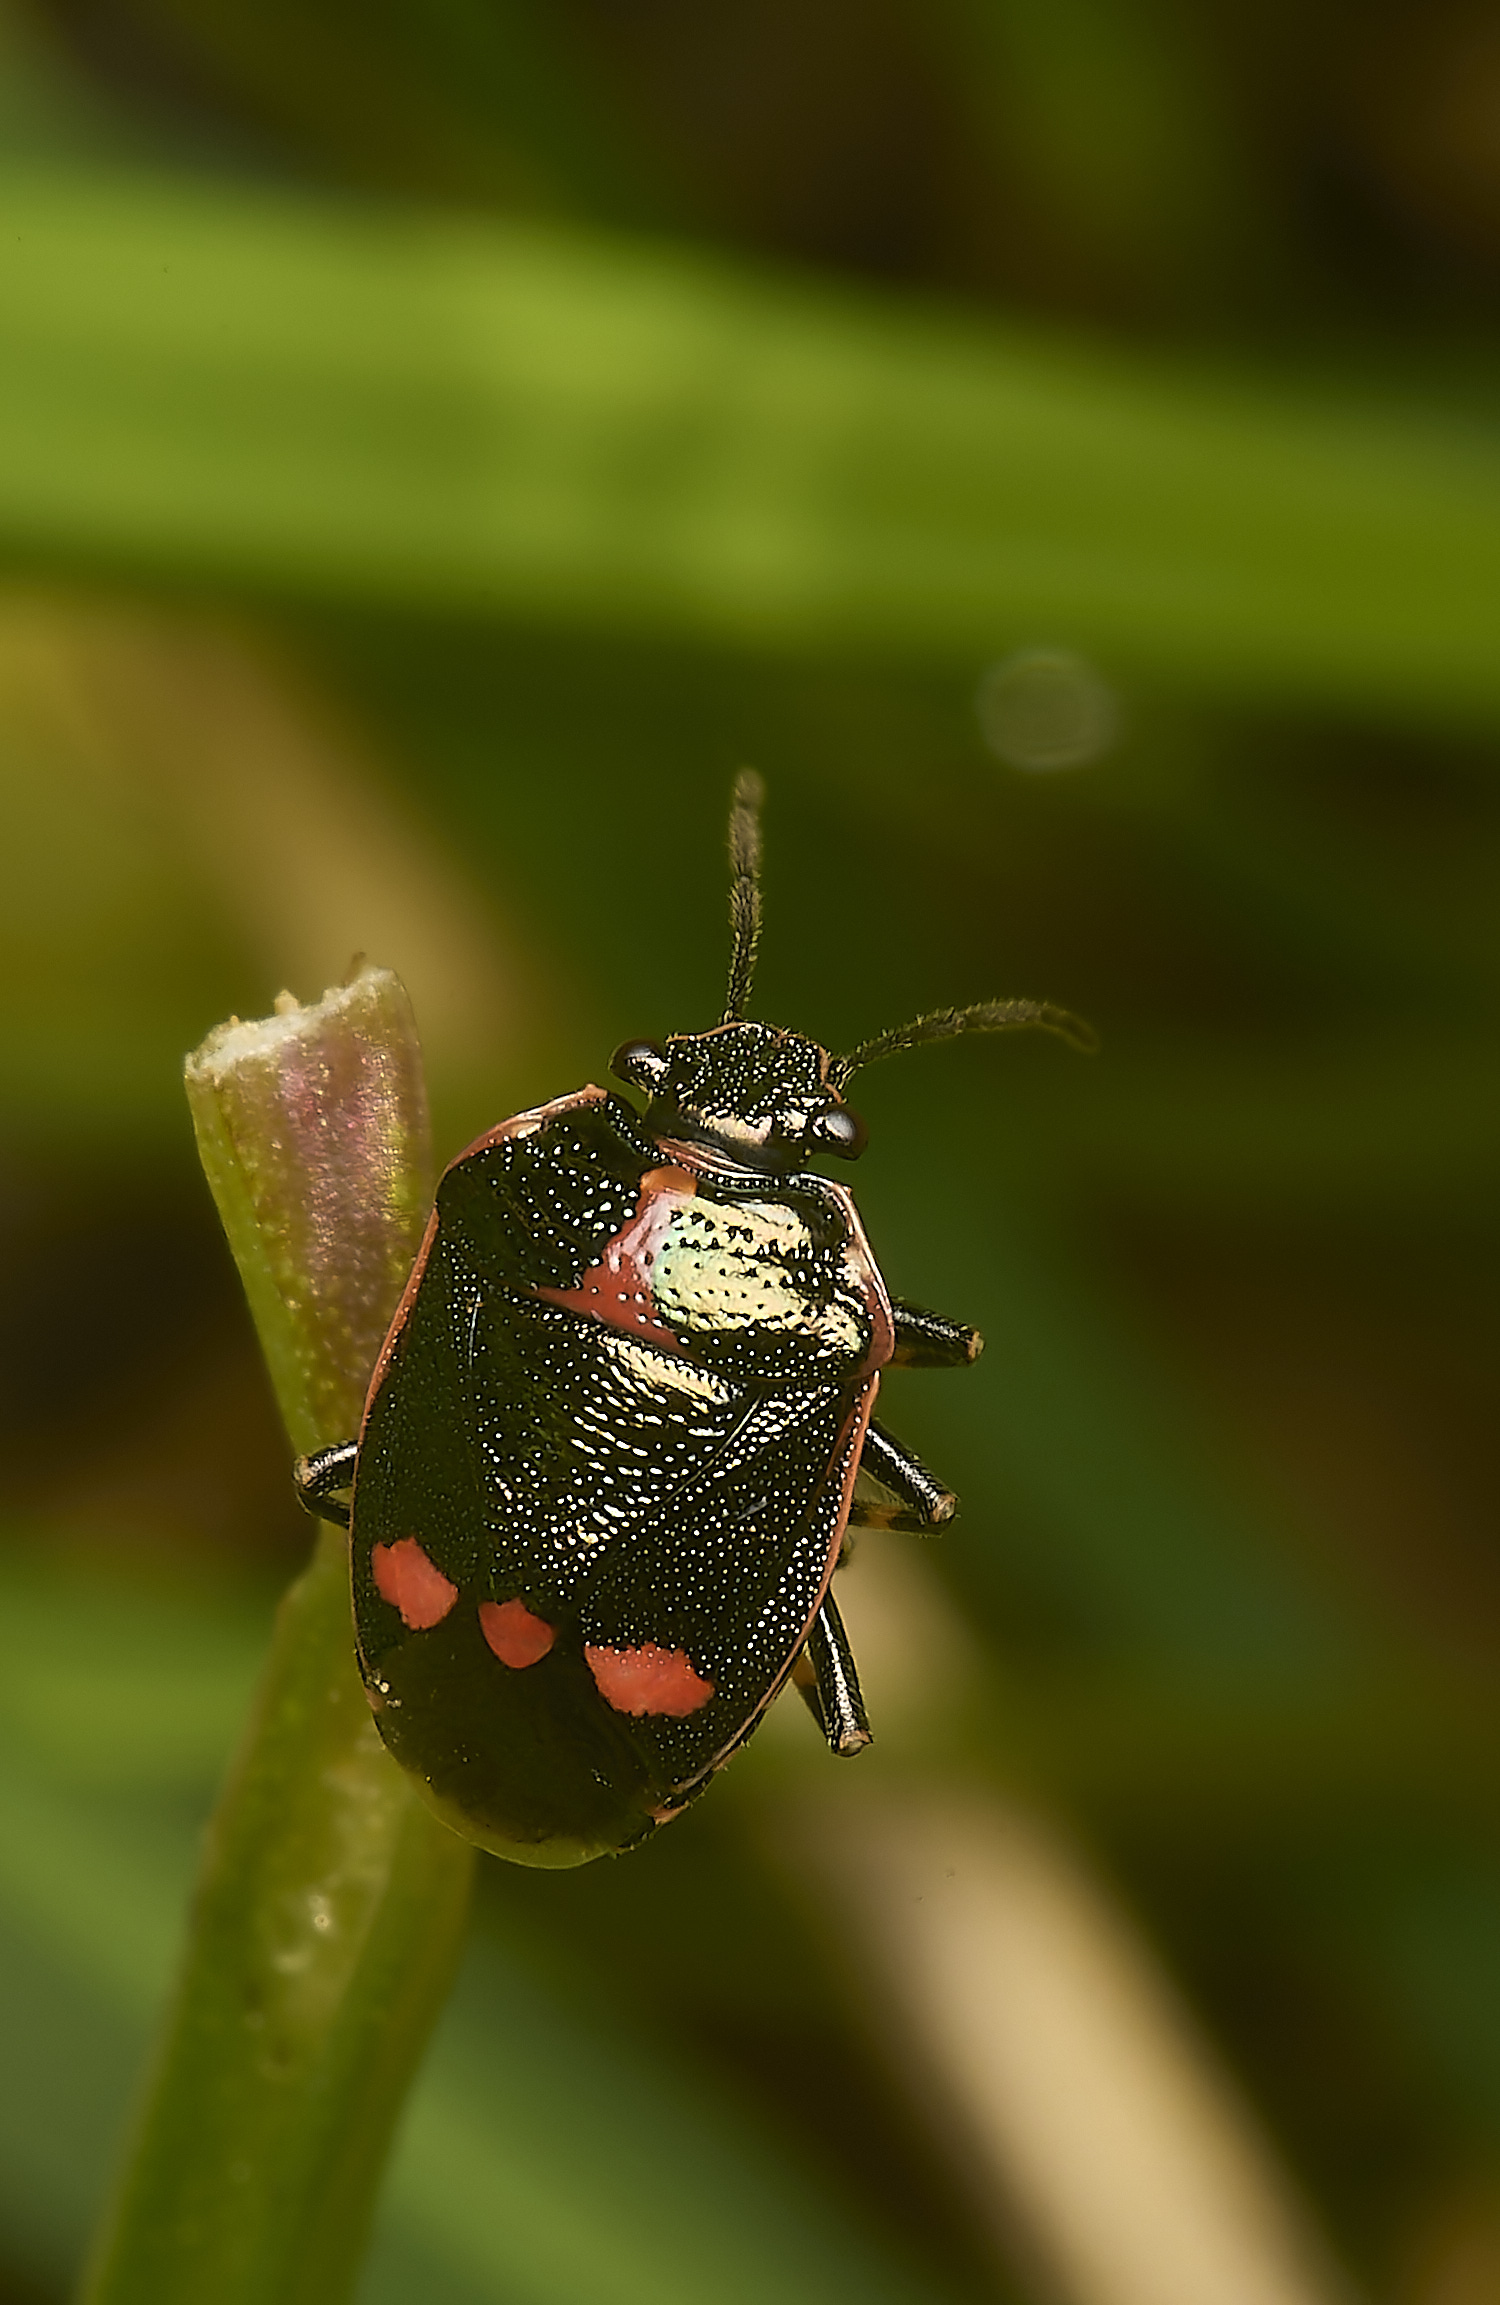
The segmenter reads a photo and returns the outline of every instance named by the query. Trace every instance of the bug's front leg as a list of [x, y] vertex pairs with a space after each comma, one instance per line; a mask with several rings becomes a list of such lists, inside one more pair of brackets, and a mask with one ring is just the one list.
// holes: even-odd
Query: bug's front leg
[[850, 1755], [863, 1749], [873, 1741], [862, 1698], [854, 1659], [837, 1605], [829, 1593], [813, 1623], [804, 1651], [793, 1670], [794, 1680], [835, 1755]]
[[983, 1349], [984, 1339], [976, 1329], [924, 1308], [897, 1300], [892, 1303], [895, 1332], [893, 1365], [915, 1367], [954, 1367], [972, 1364]]
[[350, 1526], [350, 1508], [331, 1493], [350, 1486], [354, 1478], [358, 1454], [358, 1442], [348, 1441], [297, 1459], [293, 1469], [293, 1477], [299, 1500], [308, 1512], [346, 1529]]
[[953, 1493], [881, 1425], [872, 1420], [868, 1426], [859, 1462], [848, 1526], [855, 1528], [882, 1528], [921, 1534], [943, 1525], [955, 1512], [957, 1501]]

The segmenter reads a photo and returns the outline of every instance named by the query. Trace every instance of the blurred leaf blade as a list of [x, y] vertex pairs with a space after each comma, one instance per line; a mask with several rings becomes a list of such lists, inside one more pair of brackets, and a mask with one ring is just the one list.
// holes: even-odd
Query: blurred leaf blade
[[[642, 2055], [640, 2042], [577, 2019], [514, 1962], [482, 1942], [474, 1950], [392, 2171], [389, 2222], [423, 2234], [435, 2256], [479, 2281], [496, 2281], [521, 2305], [566, 2305], [584, 2295], [617, 2305], [691, 2305], [710, 2266], [713, 2294], [731, 2305], [781, 2298], [805, 2305], [832, 2294], [866, 2297], [875, 2305], [940, 2305], [946, 2286], [847, 2221], [836, 2193], [780, 2161], [710, 2093], [697, 2104], [691, 2074]], [[504, 2041], [505, 2085], [495, 2087], [493, 2044]], [[389, 2295], [377, 2280], [369, 2285], [372, 2299]]]
[[419, 212], [371, 212], [163, 179], [11, 173], [0, 254], [0, 531], [14, 553], [88, 556], [146, 572], [287, 591], [715, 635], [782, 649], [879, 647], [950, 661], [989, 652], [1017, 631], [1056, 628], [1205, 688], [1386, 704], [1436, 720], [1500, 718], [1500, 676], [1491, 642], [1500, 582], [1500, 440], [1473, 420], [1162, 363], [747, 273], [731, 264], [544, 228], [471, 226]]

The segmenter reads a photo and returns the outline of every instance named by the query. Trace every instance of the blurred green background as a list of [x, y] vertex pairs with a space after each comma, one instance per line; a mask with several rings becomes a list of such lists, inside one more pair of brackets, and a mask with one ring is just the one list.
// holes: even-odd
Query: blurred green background
[[999, 2179], [943, 2081], [889, 2022], [877, 1972], [797, 1836], [848, 1799], [979, 1797], [1058, 1836], [1190, 2013], [1193, 2048], [1358, 2294], [1403, 2305], [1500, 2299], [1500, 1584], [1493, 1498], [1500, 947], [1500, 31], [1470, 0], [1246, 7], [1233, 0], [427, 0], [5, 0], [0, 12], [0, 1305], [0, 2299], [50, 2305], [78, 2265], [173, 1950], [195, 1842], [282, 1585], [307, 1545], [247, 1318], [192, 1156], [179, 1059], [220, 1017], [318, 993], [360, 948], [404, 974], [425, 1032], [442, 1154], [505, 1113], [599, 1076], [617, 1040], [710, 1022], [724, 965], [723, 804], [741, 761], [768, 777], [768, 919], [757, 1011], [841, 1045], [925, 1006], [1014, 991], [1062, 1001], [1102, 1029], [1098, 1063], [1025, 1042], [934, 1049], [867, 1076], [861, 1206], [894, 1290], [979, 1323], [990, 1351], [970, 1377], [895, 1379], [886, 1412], [964, 1499], [941, 1546], [872, 1539], [844, 1580], [880, 1743], [845, 1773], [786, 1706], [705, 1803], [640, 1855], [563, 1877], [484, 1864], [473, 1952], [397, 2156], [366, 2305], [1046, 2297], [1116, 2305]]

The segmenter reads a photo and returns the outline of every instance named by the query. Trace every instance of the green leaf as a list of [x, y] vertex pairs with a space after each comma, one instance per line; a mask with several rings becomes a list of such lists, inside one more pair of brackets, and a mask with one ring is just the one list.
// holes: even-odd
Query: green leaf
[[0, 537], [15, 552], [321, 597], [434, 606], [712, 636], [786, 649], [874, 649], [960, 662], [1051, 632], [1210, 690], [1375, 704], [1440, 721], [1500, 720], [1500, 440], [1483, 424], [1329, 387], [1303, 389], [762, 276], [707, 257], [551, 229], [471, 225], [420, 212], [366, 212], [189, 181], [12, 173], [0, 194]]

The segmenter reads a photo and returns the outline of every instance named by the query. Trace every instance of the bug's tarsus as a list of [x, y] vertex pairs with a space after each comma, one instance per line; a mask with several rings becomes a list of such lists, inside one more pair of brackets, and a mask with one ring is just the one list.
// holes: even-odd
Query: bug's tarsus
[[930, 1041], [973, 1033], [1036, 1029], [1052, 1032], [1081, 1053], [1096, 1053], [1099, 1043], [1098, 1036], [1089, 1024], [1052, 1003], [1023, 999], [979, 1001], [962, 1008], [947, 1008], [926, 1013], [897, 1028], [871, 1038], [830, 1062], [828, 1077], [832, 1085], [841, 1090], [858, 1070], [873, 1062]]
[[915, 1455], [872, 1419], [863, 1442], [849, 1526], [879, 1527], [923, 1534], [939, 1529], [953, 1517], [957, 1502], [953, 1493]]
[[310, 1514], [347, 1529], [351, 1519], [350, 1507], [335, 1497], [333, 1492], [350, 1486], [354, 1479], [358, 1456], [358, 1442], [349, 1441], [297, 1459], [294, 1468], [294, 1480], [299, 1500]]
[[891, 1300], [895, 1334], [893, 1365], [926, 1368], [960, 1367], [972, 1364], [983, 1350], [984, 1340], [973, 1327], [898, 1299]]
[[848, 1756], [866, 1748], [873, 1740], [847, 1635], [832, 1595], [827, 1594], [809, 1632], [805, 1653], [793, 1678], [834, 1754]]
[[731, 958], [723, 1023], [743, 1021], [754, 977], [761, 927], [761, 849], [760, 811], [764, 797], [764, 785], [756, 771], [742, 770], [734, 783], [729, 821]]

